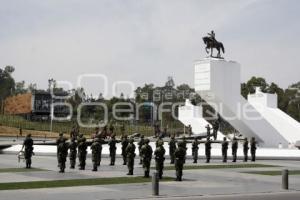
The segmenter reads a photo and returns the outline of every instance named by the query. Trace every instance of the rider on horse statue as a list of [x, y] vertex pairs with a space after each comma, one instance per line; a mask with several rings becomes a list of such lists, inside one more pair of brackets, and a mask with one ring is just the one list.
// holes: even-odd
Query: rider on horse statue
[[[221, 55], [221, 50], [224, 54], [225, 52], [225, 51], [224, 47], [222, 43], [217, 41], [215, 38], [215, 32], [212, 30], [209, 34], [208, 32], [208, 36], [204, 37], [203, 38], [204, 43], [206, 44], [206, 48], [205, 49], [207, 53], [209, 53], [208, 49], [209, 51], [210, 49], [210, 57], [222, 58]], [[217, 56], [213, 56], [213, 48], [217, 49], [218, 53], [217, 52]]]

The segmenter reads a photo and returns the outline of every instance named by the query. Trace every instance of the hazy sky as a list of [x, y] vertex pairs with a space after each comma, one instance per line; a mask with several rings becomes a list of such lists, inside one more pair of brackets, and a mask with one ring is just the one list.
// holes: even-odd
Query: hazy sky
[[[133, 81], [137, 86], [146, 83], [164, 84], [168, 76], [173, 76], [176, 84], [187, 83], [193, 86], [193, 62], [206, 56], [202, 39], [210, 30], [215, 29], [217, 39], [223, 42], [226, 51], [225, 59], [238, 61], [242, 66], [242, 82], [253, 76], [261, 76], [266, 78], [268, 82], [274, 81], [283, 87], [300, 80], [300, 0], [260, 0], [256, 1], [236, 0], [205, 1], [197, 0], [91, 0], [26, 0], [0, 0], [0, 66], [13, 65], [16, 69], [14, 76], [18, 81], [24, 80], [28, 82], [38, 83], [38, 87], [46, 88], [48, 78], [76, 83], [77, 78], [80, 74], [95, 73], [107, 75], [110, 87], [113, 81]], [[91, 91], [101, 90], [103, 86], [99, 80], [97, 84], [89, 85]], [[89, 81], [84, 81], [87, 86]]]

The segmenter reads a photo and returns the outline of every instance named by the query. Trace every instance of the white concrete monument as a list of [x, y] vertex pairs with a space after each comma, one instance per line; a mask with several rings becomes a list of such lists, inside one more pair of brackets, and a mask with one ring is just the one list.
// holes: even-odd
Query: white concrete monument
[[240, 77], [240, 64], [233, 61], [227, 61], [223, 59], [213, 58], [207, 58], [195, 62], [195, 91], [209, 104], [226, 120], [245, 137], [255, 137], [260, 146], [269, 147], [278, 147], [280, 144], [284, 147], [288, 147], [288, 145], [293, 144], [300, 140], [300, 124], [284, 113], [277, 108], [277, 96], [270, 94], [264, 94], [258, 91], [253, 95], [248, 95], [249, 101], [241, 96], [240, 86], [241, 82]]

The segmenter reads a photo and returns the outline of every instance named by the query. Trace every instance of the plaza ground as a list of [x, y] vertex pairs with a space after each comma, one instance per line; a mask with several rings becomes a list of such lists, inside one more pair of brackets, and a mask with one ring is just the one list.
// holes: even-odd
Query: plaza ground
[[[200, 169], [184, 170], [184, 182], [177, 182], [170, 180], [164, 182], [160, 182], [160, 198], [163, 199], [259, 199], [270, 199], [274, 200], [279, 199], [300, 199], [300, 175], [289, 175], [290, 191], [285, 191], [281, 189], [281, 176], [272, 176], [257, 174], [250, 174], [244, 172], [259, 171], [279, 171], [283, 169], [296, 170], [300, 170], [300, 161], [260, 160], [256, 164], [273, 165], [277, 167], [234, 168]], [[18, 163], [16, 155], [10, 154], [0, 154], [0, 170], [0, 183], [30, 182], [37, 181], [65, 180], [76, 179], [87, 179], [117, 177], [126, 177], [127, 170], [126, 166], [121, 165], [121, 158], [117, 158], [116, 166], [109, 166], [109, 158], [103, 158], [98, 172], [91, 172], [92, 166], [90, 157], [87, 160], [87, 167], [85, 171], [76, 170], [70, 170], [67, 163], [66, 173], [62, 174], [58, 173], [56, 156], [33, 156], [33, 167], [43, 170], [36, 171], [20, 172], [9, 171], [8, 169], [19, 168], [24, 168], [24, 162]], [[19, 199], [25, 200], [40, 199], [54, 199], [76, 200], [89, 199], [156, 199], [157, 197], [152, 197], [151, 182], [143, 183], [119, 184], [50, 188], [33, 189], [5, 190], [0, 190], [0, 199], [10, 200]], [[134, 176], [143, 176], [143, 171], [142, 167], [136, 159], [135, 164]], [[175, 178], [175, 170], [165, 170], [164, 176]], [[211, 165], [217, 165], [222, 164], [219, 160], [213, 160]], [[197, 165], [207, 165], [202, 158]], [[192, 160], [188, 159], [186, 165], [193, 165]], [[237, 165], [245, 163], [238, 161]], [[169, 165], [168, 158], [165, 165]], [[154, 160], [152, 160], [152, 166], [154, 166]], [[227, 165], [233, 165], [230, 161]]]

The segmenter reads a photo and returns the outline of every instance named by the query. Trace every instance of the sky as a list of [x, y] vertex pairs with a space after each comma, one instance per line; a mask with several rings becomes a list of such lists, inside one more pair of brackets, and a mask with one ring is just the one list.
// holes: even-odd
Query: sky
[[[18, 82], [23, 80], [27, 83], [37, 83], [39, 88], [47, 88], [49, 78], [72, 83], [73, 87], [80, 85], [84, 86], [88, 93], [98, 94], [104, 90], [104, 79], [108, 82], [106, 91], [110, 94], [148, 83], [163, 85], [166, 81], [168, 76], [172, 76], [176, 84], [187, 83], [193, 87], [194, 75], [194, 61], [206, 57], [202, 37], [212, 30], [216, 31], [216, 39], [222, 42], [225, 47], [225, 59], [237, 61], [241, 64], [241, 81], [245, 81], [254, 76], [264, 77], [269, 82], [274, 82], [284, 88], [293, 83], [300, 81], [300, 31], [300, 1], [296, 0], [185, 0], [69, 0], [0, 0], [0, 68], [10, 65], [15, 67], [14, 77]], [[59, 82], [62, 86], [67, 87], [65, 82]], [[123, 81], [131, 81], [133, 85]]]

